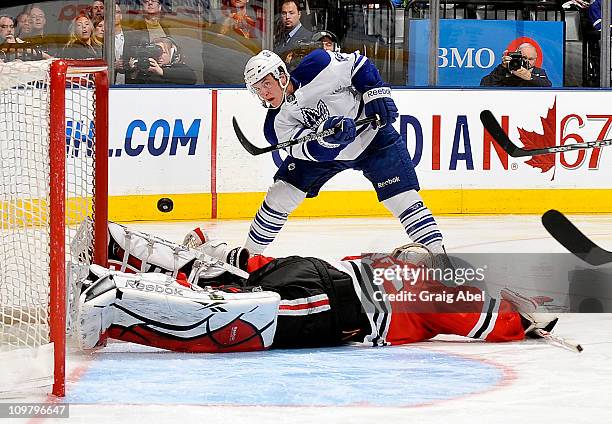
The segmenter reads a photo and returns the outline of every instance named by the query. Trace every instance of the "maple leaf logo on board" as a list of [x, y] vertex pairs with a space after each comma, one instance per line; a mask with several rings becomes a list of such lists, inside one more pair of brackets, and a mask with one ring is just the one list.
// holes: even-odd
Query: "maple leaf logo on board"
[[[543, 134], [531, 131], [527, 131], [522, 128], [517, 127], [519, 134], [519, 138], [526, 149], [534, 149], [552, 147], [556, 145], [556, 97], [553, 106], [549, 109], [546, 117], [540, 117], [542, 124]], [[545, 173], [556, 166], [556, 154], [546, 154], [544, 155], [534, 156], [525, 163], [532, 167], [541, 169], [541, 173]], [[554, 170], [551, 180], [554, 180], [555, 175]]]

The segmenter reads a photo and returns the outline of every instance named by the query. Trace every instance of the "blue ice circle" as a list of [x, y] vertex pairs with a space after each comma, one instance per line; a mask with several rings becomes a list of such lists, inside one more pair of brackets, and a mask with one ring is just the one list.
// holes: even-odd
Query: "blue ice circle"
[[496, 365], [478, 360], [417, 347], [395, 347], [373, 348], [346, 346], [336, 348], [289, 350], [226, 354], [182, 354], [166, 352], [109, 353], [97, 355], [84, 375], [69, 387], [67, 401], [73, 403], [164, 404], [232, 405], [237, 406], [347, 406], [352, 405], [387, 406], [415, 406], [454, 398], [485, 391], [501, 383], [504, 377], [504, 370]]

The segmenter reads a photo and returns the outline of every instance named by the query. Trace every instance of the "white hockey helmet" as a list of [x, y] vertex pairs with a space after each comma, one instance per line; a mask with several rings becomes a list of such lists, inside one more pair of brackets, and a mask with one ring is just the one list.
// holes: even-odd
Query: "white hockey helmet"
[[[274, 52], [267, 50], [263, 50], [251, 58], [245, 66], [244, 75], [245, 83], [250, 92], [260, 99], [264, 107], [268, 108], [272, 108], [271, 104], [260, 98], [253, 86], [269, 74], [279, 81], [283, 90], [283, 101], [289, 81], [289, 73], [283, 60]], [[283, 72], [287, 76], [285, 84], [281, 82], [280, 77]]]

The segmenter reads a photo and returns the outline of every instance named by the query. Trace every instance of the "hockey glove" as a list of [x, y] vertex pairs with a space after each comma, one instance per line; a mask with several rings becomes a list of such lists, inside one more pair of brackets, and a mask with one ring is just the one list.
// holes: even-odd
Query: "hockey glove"
[[337, 129], [335, 133], [319, 140], [319, 142], [323, 147], [334, 148], [348, 144], [354, 140], [356, 135], [356, 128], [355, 121], [350, 118], [346, 118], [342, 116], [333, 116], [328, 118], [325, 122], [323, 122], [319, 128], [319, 132], [332, 128], [336, 128]]
[[[363, 98], [365, 105], [365, 114], [368, 118], [379, 114], [380, 120], [380, 127], [383, 127], [396, 121], [399, 115], [398, 110], [391, 96], [391, 89], [388, 87], [382, 86], [380, 87], [373, 88], [363, 93]], [[376, 121], [371, 125], [375, 130], [378, 125]]]

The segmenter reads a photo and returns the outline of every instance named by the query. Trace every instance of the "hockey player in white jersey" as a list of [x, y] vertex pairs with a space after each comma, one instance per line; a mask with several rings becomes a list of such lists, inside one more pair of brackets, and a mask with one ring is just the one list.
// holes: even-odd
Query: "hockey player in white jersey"
[[[265, 50], [250, 59], [245, 68], [245, 82], [250, 91], [260, 99], [264, 107], [269, 109], [264, 125], [264, 135], [271, 145], [338, 126], [336, 134], [286, 148], [288, 156], [281, 165], [263, 202], [252, 223], [245, 246], [253, 254], [260, 254], [274, 239], [292, 212], [305, 198], [317, 196], [321, 187], [336, 174], [347, 169], [360, 170], [373, 185], [379, 200], [398, 218], [412, 241], [424, 244], [435, 253], [443, 252], [442, 235], [432, 215], [418, 193], [419, 185], [412, 160], [400, 135], [391, 125], [400, 116], [391, 95], [391, 89], [385, 84], [373, 63], [358, 52], [347, 54], [319, 49], [308, 54], [290, 75], [283, 61], [275, 53]], [[355, 120], [376, 116], [381, 117], [378, 123], [356, 127]]]

